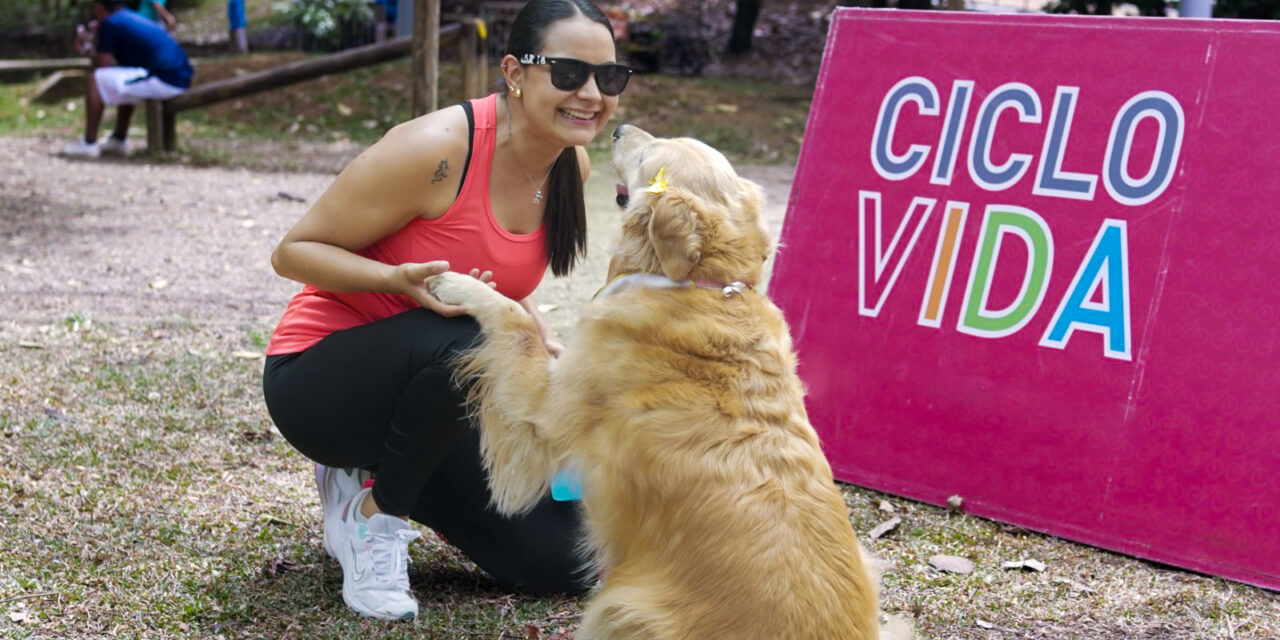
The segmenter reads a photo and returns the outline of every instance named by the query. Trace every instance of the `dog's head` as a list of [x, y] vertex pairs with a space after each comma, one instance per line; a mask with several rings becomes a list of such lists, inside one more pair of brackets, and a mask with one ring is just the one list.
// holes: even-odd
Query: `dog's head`
[[760, 281], [764, 264], [772, 249], [763, 214], [763, 195], [759, 185], [739, 177], [726, 158], [712, 147], [691, 138], [659, 139], [636, 127], [622, 124], [613, 134], [613, 166], [619, 180], [619, 203], [626, 211], [619, 248], [610, 264], [609, 278], [632, 272], [661, 273], [674, 280], [690, 279], [724, 283], [739, 281], [755, 287]]

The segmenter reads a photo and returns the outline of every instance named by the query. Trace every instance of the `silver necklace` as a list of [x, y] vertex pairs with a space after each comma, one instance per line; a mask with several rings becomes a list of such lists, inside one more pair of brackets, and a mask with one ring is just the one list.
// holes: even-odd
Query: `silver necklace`
[[[513, 146], [512, 152], [515, 156], [520, 167], [525, 174], [535, 192], [532, 200], [533, 204], [540, 204], [543, 198], [542, 184], [547, 180], [552, 169], [555, 165], [554, 161], [541, 181], [535, 183], [520, 157]], [[511, 120], [510, 111], [510, 107], [508, 104], [507, 109], [507, 115], [509, 134], [514, 143], [514, 131]]]

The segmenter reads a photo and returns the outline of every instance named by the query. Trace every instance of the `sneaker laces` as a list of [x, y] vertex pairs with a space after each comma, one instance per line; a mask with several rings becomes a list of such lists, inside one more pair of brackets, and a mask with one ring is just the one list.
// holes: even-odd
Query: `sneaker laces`
[[421, 535], [418, 531], [405, 528], [389, 534], [372, 534], [370, 538], [374, 574], [377, 581], [406, 591], [410, 588], [407, 571], [409, 562], [408, 543]]

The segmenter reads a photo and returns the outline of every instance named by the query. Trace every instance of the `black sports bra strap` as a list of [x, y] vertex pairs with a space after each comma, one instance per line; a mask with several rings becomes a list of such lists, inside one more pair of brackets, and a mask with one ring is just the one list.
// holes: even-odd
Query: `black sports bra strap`
[[460, 194], [465, 181], [471, 158], [475, 132], [475, 122], [473, 108], [470, 101], [463, 101], [460, 105], [463, 109], [466, 115], [468, 123], [468, 151], [463, 166], [458, 188], [458, 194]]

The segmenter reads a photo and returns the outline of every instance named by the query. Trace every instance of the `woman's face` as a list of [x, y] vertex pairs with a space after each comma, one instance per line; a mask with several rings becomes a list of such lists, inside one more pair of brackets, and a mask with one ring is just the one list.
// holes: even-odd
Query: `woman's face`
[[[605, 96], [599, 90], [593, 73], [579, 89], [566, 91], [552, 86], [550, 66], [545, 64], [518, 65], [522, 71], [519, 82], [525, 111], [537, 128], [556, 140], [560, 147], [587, 145], [605, 126], [617, 105], [618, 96]], [[592, 64], [616, 62], [615, 48], [611, 31], [583, 16], [579, 15], [550, 24], [544, 38], [544, 49], [536, 53], [549, 58], [572, 58]]]

